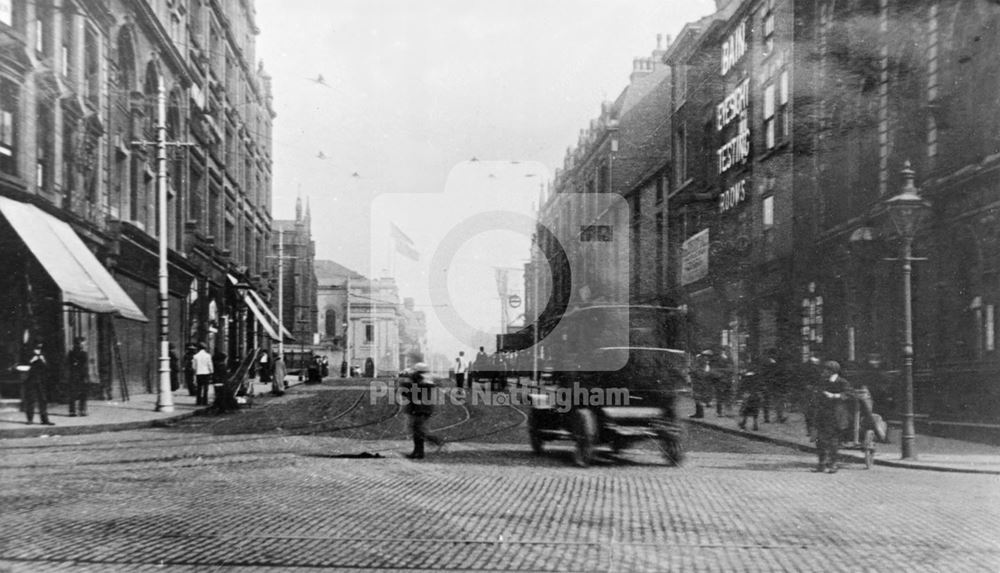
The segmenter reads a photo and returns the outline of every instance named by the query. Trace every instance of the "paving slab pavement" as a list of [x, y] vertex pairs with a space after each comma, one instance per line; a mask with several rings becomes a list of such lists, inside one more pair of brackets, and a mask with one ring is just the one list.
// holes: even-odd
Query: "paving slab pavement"
[[[917, 434], [914, 448], [917, 454], [916, 459], [905, 460], [900, 457], [901, 430], [898, 424], [890, 423], [889, 434], [889, 443], [877, 443], [875, 448], [874, 463], [880, 465], [912, 469], [952, 472], [993, 474], [1000, 475], [1000, 447], [981, 443]], [[690, 417], [695, 411], [695, 403], [688, 395], [681, 395], [678, 404], [678, 415], [691, 423], [745, 436], [752, 439], [785, 445], [804, 451], [816, 451], [815, 445], [807, 436], [803, 414], [796, 412], [789, 413], [786, 423], [764, 423], [761, 415], [757, 431], [739, 429], [738, 424], [741, 419], [737, 416], [717, 416], [714, 408], [706, 408], [705, 418], [696, 419]], [[841, 449], [840, 454], [851, 461], [863, 463], [864, 453], [858, 449]], [[747, 428], [753, 427], [750, 421]]]
[[[23, 412], [15, 410], [0, 411], [0, 439], [34, 437], [49, 435], [67, 435], [129, 430], [160, 425], [194, 415], [208, 407], [195, 405], [196, 397], [188, 395], [186, 388], [173, 393], [173, 412], [157, 412], [158, 394], [133, 394], [128, 401], [88, 400], [88, 416], [70, 417], [67, 404], [49, 404], [48, 411], [51, 426], [41, 424], [36, 412], [34, 424], [28, 424]], [[253, 381], [253, 395], [268, 394], [272, 384]], [[290, 375], [286, 379], [290, 386], [300, 384], [296, 377]], [[214, 401], [214, 390], [210, 390], [209, 397], [210, 402]]]

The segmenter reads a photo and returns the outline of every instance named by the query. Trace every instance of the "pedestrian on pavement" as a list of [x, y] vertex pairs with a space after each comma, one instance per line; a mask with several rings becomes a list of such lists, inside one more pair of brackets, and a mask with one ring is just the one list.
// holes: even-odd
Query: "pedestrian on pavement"
[[718, 354], [714, 354], [710, 360], [711, 364], [711, 377], [716, 405], [716, 409], [717, 417], [729, 416], [731, 413], [732, 391], [732, 371], [733, 365], [727, 348], [723, 347]]
[[168, 348], [168, 352], [170, 375], [170, 382], [171, 392], [176, 392], [179, 388], [179, 359], [174, 346], [171, 342]]
[[258, 364], [258, 371], [259, 381], [262, 383], [269, 383], [272, 379], [272, 368], [269, 351], [263, 349]]
[[402, 398], [405, 403], [405, 410], [410, 417], [411, 428], [413, 443], [413, 451], [405, 457], [412, 459], [423, 459], [425, 454], [424, 448], [425, 440], [430, 442], [439, 448], [443, 446], [444, 440], [427, 432], [426, 424], [432, 413], [438, 390], [429, 374], [429, 367], [423, 361], [415, 364], [409, 376], [402, 381]]
[[35, 405], [37, 404], [42, 425], [54, 425], [49, 419], [47, 409], [47, 396], [50, 373], [49, 364], [43, 352], [43, 345], [40, 341], [35, 346], [28, 365], [28, 371], [23, 384], [24, 406], [28, 424], [33, 423]]
[[771, 348], [766, 351], [759, 373], [764, 392], [763, 409], [763, 423], [771, 423], [771, 412], [773, 408], [777, 423], [785, 423], [787, 419], [787, 408], [789, 381], [787, 370], [787, 361], [776, 348]]
[[199, 350], [192, 358], [192, 369], [195, 373], [197, 388], [196, 401], [196, 405], [208, 405], [208, 389], [212, 382], [214, 371], [214, 366], [212, 357], [207, 350], [207, 345], [203, 342], [199, 344]]
[[273, 363], [272, 394], [276, 396], [280, 396], [284, 394], [284, 390], [287, 386], [284, 381], [286, 374], [286, 367], [282, 357], [280, 355], [276, 355]]
[[219, 385], [223, 385], [227, 383], [229, 372], [228, 354], [220, 350], [217, 350], [213, 357], [213, 383]]
[[823, 383], [817, 386], [815, 394], [815, 418], [817, 441], [818, 464], [814, 471], [821, 472], [836, 473], [838, 450], [845, 431], [849, 428], [851, 421], [848, 404], [854, 398], [850, 383], [840, 375], [841, 365], [835, 361], [826, 361], [823, 366]]
[[706, 406], [710, 404], [714, 390], [714, 382], [712, 372], [712, 360], [714, 356], [714, 351], [710, 349], [705, 349], [696, 356], [691, 374], [692, 386], [692, 396], [695, 402], [696, 412], [689, 417], [698, 419], [704, 418]]
[[348, 373], [348, 365], [346, 360], [342, 360], [342, 362], [340, 368], [340, 377], [342, 378], [346, 378]]
[[328, 357], [324, 355], [320, 360], [321, 377], [324, 378], [329, 376], [329, 362]]
[[758, 419], [763, 401], [762, 377], [751, 367], [742, 375], [740, 383], [739, 392], [742, 398], [742, 402], [740, 412], [741, 420], [739, 424], [740, 429], [746, 430], [746, 426], [749, 419], [753, 419], [753, 431], [759, 431]]
[[67, 357], [69, 380], [69, 413], [70, 417], [81, 416], [87, 416], [87, 404], [89, 381], [89, 362], [88, 353], [84, 350], [86, 343], [86, 337], [76, 337], [72, 348]]
[[197, 396], [198, 390], [196, 379], [193, 359], [197, 351], [197, 347], [193, 344], [188, 344], [186, 348], [183, 360], [184, 364], [184, 368], [185, 384], [190, 396]]
[[869, 389], [873, 403], [873, 409], [887, 418], [895, 417], [897, 400], [892, 383], [883, 366], [881, 354], [873, 352], [868, 354], [861, 374], [862, 378], [861, 382]]
[[469, 367], [468, 361], [464, 358], [464, 351], [460, 351], [455, 361], [455, 366], [456, 388], [463, 388], [465, 385], [466, 374]]

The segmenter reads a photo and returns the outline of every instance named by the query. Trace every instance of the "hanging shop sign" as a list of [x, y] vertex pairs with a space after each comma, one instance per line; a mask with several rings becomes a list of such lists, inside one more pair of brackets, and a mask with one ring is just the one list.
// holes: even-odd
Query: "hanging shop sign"
[[682, 250], [681, 284], [686, 285], [700, 280], [708, 275], [709, 253], [709, 229], [705, 229], [683, 241]]

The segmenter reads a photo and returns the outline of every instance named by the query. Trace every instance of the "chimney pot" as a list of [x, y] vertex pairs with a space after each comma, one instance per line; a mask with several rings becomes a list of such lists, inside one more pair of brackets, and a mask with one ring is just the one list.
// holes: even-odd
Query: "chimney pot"
[[662, 48], [662, 44], [663, 34], [659, 33], [656, 35], [657, 41], [657, 48], [655, 49], [659, 50]]

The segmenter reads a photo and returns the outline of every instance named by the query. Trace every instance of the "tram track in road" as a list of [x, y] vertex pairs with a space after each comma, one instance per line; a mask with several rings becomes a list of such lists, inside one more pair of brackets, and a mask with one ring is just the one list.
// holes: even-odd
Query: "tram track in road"
[[[133, 439], [86, 443], [81, 441], [24, 445], [19, 445], [8, 448], [8, 452], [16, 450], [36, 453], [40, 450], [47, 455], [74, 454], [73, 458], [63, 463], [49, 464], [36, 463], [24, 465], [2, 466], [12, 468], [41, 467], [60, 467], [68, 463], [76, 465], [99, 465], [104, 462], [80, 460], [79, 456], [84, 453], [90, 456], [122, 454], [137, 450], [144, 451], [153, 449], [159, 452], [167, 452], [182, 448], [196, 450], [190, 453], [168, 453], [150, 458], [120, 459], [115, 463], [140, 463], [144, 461], [169, 461], [181, 459], [227, 456], [245, 454], [251, 452], [233, 452], [225, 454], [206, 453], [198, 448], [230, 446], [236, 444], [275, 440], [275, 433], [257, 433], [231, 435], [212, 433], [199, 435], [189, 434], [164, 433]], [[349, 430], [379, 424], [398, 416], [401, 407], [397, 404], [390, 413], [369, 421], [332, 428], [323, 428], [322, 425], [333, 423], [349, 415], [358, 409], [370, 391], [365, 387], [347, 407], [336, 414], [320, 420], [314, 420], [292, 426], [285, 424], [275, 426], [272, 430], [280, 430], [282, 436], [307, 436]], [[184, 420], [185, 428], [211, 432], [211, 428], [232, 420], [227, 418], [207, 421], [207, 428], [197, 428], [198, 421]], [[263, 410], [278, 407], [282, 403], [271, 403], [257, 409], [243, 412], [261, 415]], [[160, 432], [178, 431], [178, 425], [159, 428]], [[285, 453], [302, 453], [289, 450]]]
[[[351, 396], [347, 405], [332, 415], [293, 425], [278, 422], [265, 433], [213, 434], [212, 429], [231, 421], [232, 417], [215, 420], [187, 420], [176, 426], [160, 428], [142, 437], [91, 442], [81, 441], [24, 445], [20, 444], [7, 450], [30, 454], [30, 459], [17, 460], [8, 457], [1, 469], [60, 468], [68, 465], [85, 466], [110, 466], [122, 464], [132, 467], [144, 463], [178, 463], [193, 460], [203, 463], [209, 460], [220, 460], [252, 455], [261, 451], [252, 444], [296, 436], [326, 436], [338, 438], [356, 438], [362, 441], [402, 441], [411, 437], [404, 420], [399, 420], [404, 411], [401, 403], [389, 401], [375, 406], [380, 409], [357, 412], [370, 394], [369, 388], [360, 388], [357, 396]], [[514, 430], [526, 422], [527, 414], [512, 403], [504, 405], [516, 413], [516, 420], [504, 421], [501, 416], [485, 415], [486, 409], [478, 409], [460, 401], [452, 401], [457, 410], [449, 413], [446, 424], [430, 429], [434, 432], [458, 433], [453, 437], [445, 436], [449, 442], [468, 442]], [[311, 449], [305, 444], [290, 448], [267, 449], [268, 455], [301, 455]], [[289, 403], [271, 402], [240, 414], [271, 415], [267, 411]], [[363, 432], [357, 436], [343, 436], [344, 432], [380, 427], [385, 426], [382, 432]], [[363, 416], [358, 422], [332, 426], [352, 414]], [[485, 422], [485, 430], [465, 433], [469, 426]], [[379, 447], [368, 451], [392, 451], [395, 447]], [[400, 425], [385, 423], [396, 419]]]

